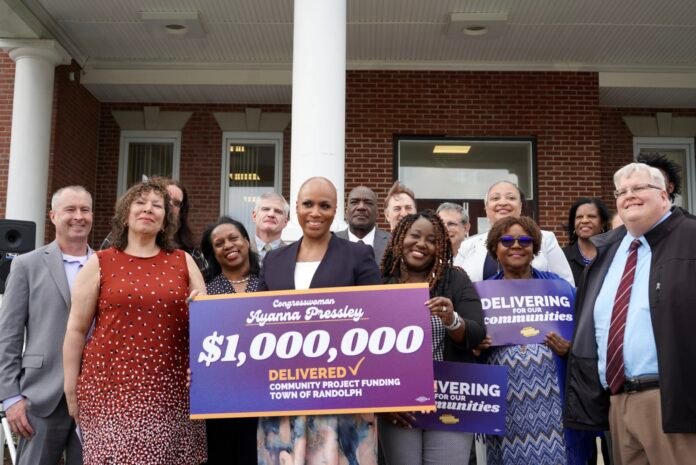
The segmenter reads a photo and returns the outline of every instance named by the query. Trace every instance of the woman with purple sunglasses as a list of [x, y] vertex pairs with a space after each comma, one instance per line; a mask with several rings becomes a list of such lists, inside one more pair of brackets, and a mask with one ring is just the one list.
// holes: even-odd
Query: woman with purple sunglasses
[[[496, 342], [487, 337], [478, 348], [485, 349], [483, 356], [488, 364], [508, 366], [508, 386], [505, 436], [487, 436], [487, 459], [489, 465], [527, 463], [545, 465], [585, 463], [586, 435], [564, 429], [562, 418], [563, 381], [565, 377], [565, 358], [571, 343], [554, 332], [548, 332], [543, 344], [530, 344], [489, 347]], [[508, 216], [497, 221], [489, 232], [486, 246], [488, 254], [498, 262], [501, 269], [488, 280], [537, 279], [557, 280], [567, 286], [569, 294], [574, 294], [574, 287], [553, 272], [538, 270], [532, 266], [533, 258], [541, 251], [542, 232], [532, 218]]]

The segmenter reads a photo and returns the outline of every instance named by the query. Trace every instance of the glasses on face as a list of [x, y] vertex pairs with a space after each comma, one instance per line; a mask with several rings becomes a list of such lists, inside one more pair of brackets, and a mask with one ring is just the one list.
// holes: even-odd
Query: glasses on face
[[646, 183], [644, 184], [640, 184], [630, 187], [619, 190], [614, 190], [614, 198], [618, 199], [624, 196], [629, 193], [636, 195], [641, 195], [639, 194], [644, 193], [649, 189], [654, 189], [662, 191], [665, 190], [660, 187], [650, 184]]
[[509, 248], [513, 246], [516, 241], [520, 247], [525, 248], [532, 246], [533, 242], [533, 238], [529, 236], [524, 236], [514, 237], [509, 235], [505, 235], [500, 237], [499, 242], [502, 245], [506, 248]]
[[183, 201], [181, 200], [175, 199], [171, 198], [173, 199], [170, 199], [170, 203], [173, 207], [177, 208], [181, 208]]

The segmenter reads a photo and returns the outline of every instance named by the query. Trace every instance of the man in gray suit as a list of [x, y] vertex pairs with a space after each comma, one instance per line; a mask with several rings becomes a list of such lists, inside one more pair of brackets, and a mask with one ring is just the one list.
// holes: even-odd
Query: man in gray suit
[[[49, 244], [13, 260], [0, 310], [0, 397], [12, 430], [19, 434], [18, 465], [57, 465], [65, 449], [67, 465], [82, 464], [81, 446], [75, 431], [75, 423], [69, 415], [63, 391], [62, 347], [70, 306], [70, 290], [75, 277], [92, 252], [87, 243], [93, 220], [91, 195], [82, 186], [68, 186], [57, 191], [52, 197], [50, 218], [55, 227], [55, 240]], [[26, 347], [22, 352], [26, 329]]]
[[281, 240], [281, 235], [283, 230], [287, 225], [289, 218], [289, 204], [282, 195], [272, 191], [268, 191], [260, 195], [257, 199], [252, 216], [255, 226], [255, 236], [250, 245], [252, 251], [258, 253], [261, 263], [267, 252], [287, 244]]
[[365, 186], [358, 186], [349, 193], [345, 216], [349, 225], [348, 229], [336, 233], [337, 237], [356, 242], [360, 241], [373, 247], [376, 262], [379, 266], [389, 239], [389, 234], [386, 232], [376, 227], [377, 211], [377, 201], [375, 193], [370, 189]]

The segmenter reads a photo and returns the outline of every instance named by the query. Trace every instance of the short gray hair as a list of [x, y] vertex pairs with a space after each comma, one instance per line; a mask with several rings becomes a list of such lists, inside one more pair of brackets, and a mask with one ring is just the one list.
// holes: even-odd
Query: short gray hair
[[54, 192], [51, 199], [51, 209], [53, 212], [56, 208], [58, 200], [60, 196], [63, 192], [67, 190], [71, 190], [82, 193], [86, 193], [89, 197], [92, 204], [93, 202], [92, 197], [90, 192], [84, 187], [80, 185], [68, 185], [70, 186], [65, 186], [61, 188]]
[[273, 191], [268, 191], [263, 193], [257, 198], [255, 203], [254, 212], [258, 212], [259, 209], [263, 200], [280, 200], [283, 205], [283, 211], [285, 216], [289, 217], [290, 212], [290, 208], [288, 203], [282, 195], [277, 193]]
[[651, 179], [651, 183], [664, 190], [666, 190], [665, 178], [660, 170], [643, 163], [630, 163], [617, 170], [613, 178], [615, 187], [618, 189], [618, 184], [621, 179], [628, 177], [636, 173], [648, 173]]
[[466, 224], [469, 223], [469, 217], [468, 212], [464, 210], [463, 206], [455, 203], [449, 202], [444, 202], [439, 205], [436, 211], [439, 214], [442, 210], [455, 211], [461, 214], [462, 218], [462, 224]]

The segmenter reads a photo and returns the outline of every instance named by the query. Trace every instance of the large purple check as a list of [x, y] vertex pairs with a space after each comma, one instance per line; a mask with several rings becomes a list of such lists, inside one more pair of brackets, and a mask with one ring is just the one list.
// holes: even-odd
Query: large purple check
[[572, 339], [574, 324], [574, 289], [568, 282], [558, 279], [513, 279], [511, 280], [493, 280], [479, 281], [474, 284], [481, 299], [487, 333], [491, 337], [494, 346], [541, 343], [548, 332], [553, 331], [568, 340]]
[[274, 292], [198, 297], [190, 305], [191, 418], [237, 417], [423, 410], [434, 410], [434, 397], [430, 315], [424, 303], [429, 298], [427, 284], [407, 284]]

